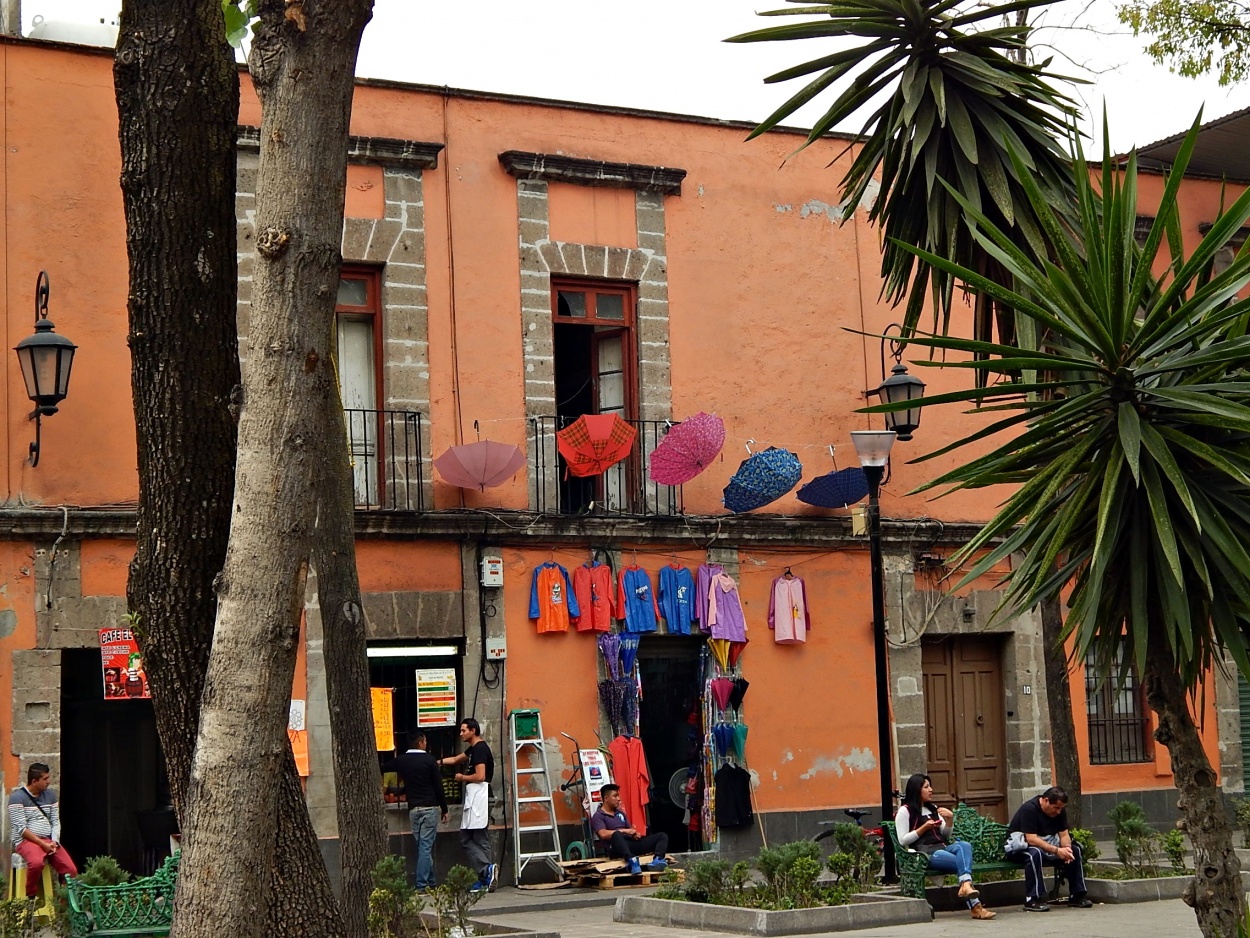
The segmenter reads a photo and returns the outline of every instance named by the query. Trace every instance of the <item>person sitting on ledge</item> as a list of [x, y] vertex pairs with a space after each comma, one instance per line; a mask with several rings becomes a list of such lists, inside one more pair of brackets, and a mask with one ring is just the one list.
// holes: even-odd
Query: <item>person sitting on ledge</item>
[[644, 837], [631, 825], [620, 806], [620, 786], [615, 784], [607, 784], [601, 789], [602, 803], [591, 819], [592, 832], [599, 843], [607, 846], [608, 856], [625, 860], [630, 874], [640, 874], [642, 870], [637, 857], [649, 853], [654, 853], [654, 860], [646, 866], [648, 871], [659, 872], [667, 868], [666, 854], [668, 842], [668, 835], [661, 831]]

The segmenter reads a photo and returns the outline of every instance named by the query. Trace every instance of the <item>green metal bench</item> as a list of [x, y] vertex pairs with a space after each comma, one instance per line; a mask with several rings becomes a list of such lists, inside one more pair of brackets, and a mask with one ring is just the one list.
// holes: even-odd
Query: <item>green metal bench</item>
[[70, 926], [72, 938], [99, 938], [103, 936], [168, 936], [171, 928], [179, 855], [175, 853], [151, 876], [114, 886], [89, 886], [71, 876], [67, 881]]
[[[973, 848], [972, 873], [1021, 869], [1020, 865], [1005, 859], [1003, 849], [1009, 826], [982, 816], [966, 804], [960, 802], [954, 814], [953, 839], [967, 841]], [[902, 895], [915, 898], [925, 898], [925, 881], [927, 877], [948, 875], [930, 868], [928, 855], [900, 847], [893, 821], [882, 824], [893, 844]]]

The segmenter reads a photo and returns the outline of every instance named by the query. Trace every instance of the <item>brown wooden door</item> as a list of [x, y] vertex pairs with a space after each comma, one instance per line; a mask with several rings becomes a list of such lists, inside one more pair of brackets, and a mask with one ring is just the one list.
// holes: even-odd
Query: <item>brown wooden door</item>
[[982, 814], [1005, 822], [1007, 809], [1005, 797], [1006, 766], [1000, 645], [996, 640], [981, 638], [951, 638], [922, 643], [922, 670], [925, 700], [928, 770], [938, 804], [968, 803]]

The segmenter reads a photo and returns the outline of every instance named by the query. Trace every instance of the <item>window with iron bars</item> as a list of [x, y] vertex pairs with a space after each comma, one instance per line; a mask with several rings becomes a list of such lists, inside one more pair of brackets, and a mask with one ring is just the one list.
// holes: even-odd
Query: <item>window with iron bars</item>
[[1091, 765], [1148, 762], [1152, 757], [1149, 745], [1150, 723], [1139, 676], [1132, 662], [1125, 662], [1125, 645], [1123, 640], [1117, 648], [1114, 659], [1109, 665], [1100, 665], [1092, 651], [1087, 657], [1085, 665], [1089, 754]]

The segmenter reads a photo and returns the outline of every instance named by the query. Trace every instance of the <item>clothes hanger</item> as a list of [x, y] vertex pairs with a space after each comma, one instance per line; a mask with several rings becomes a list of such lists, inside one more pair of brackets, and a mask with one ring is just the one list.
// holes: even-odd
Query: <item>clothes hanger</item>
[[793, 575], [790, 566], [786, 566], [783, 577], [787, 579], [793, 579]]

